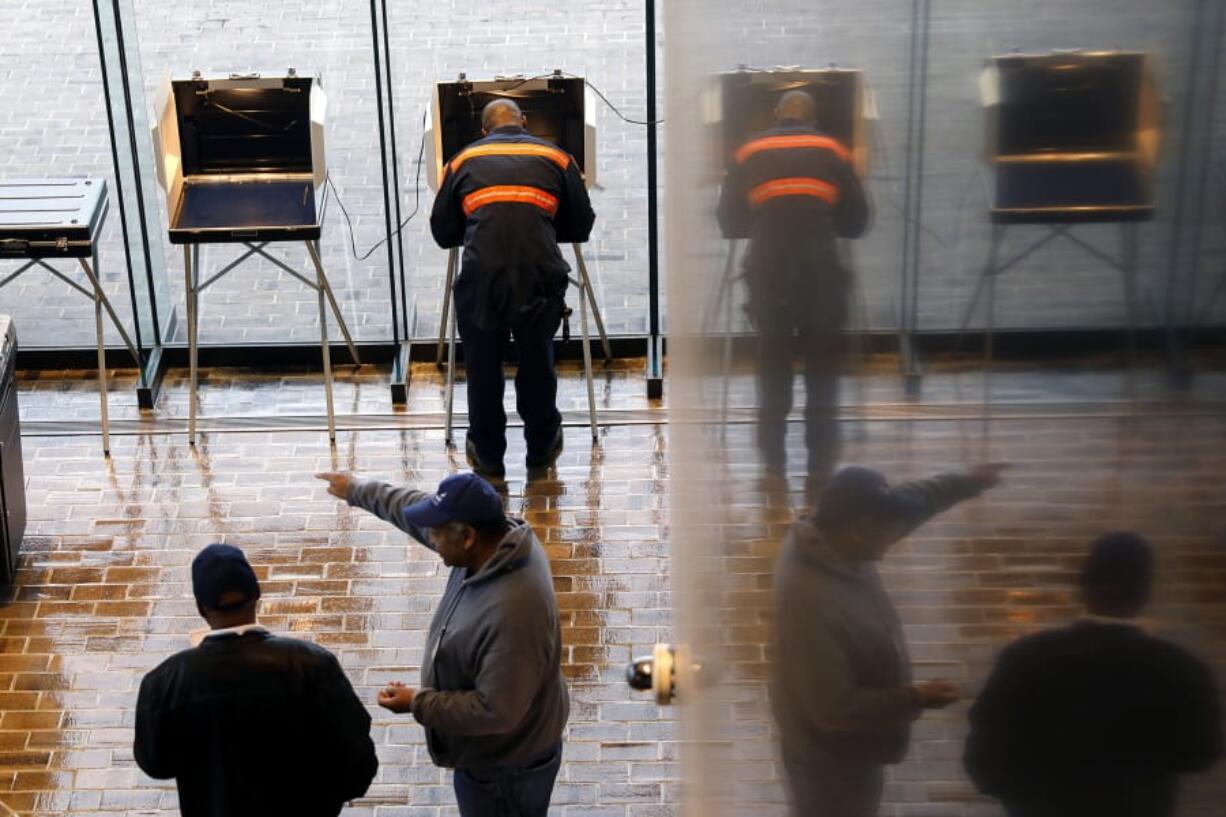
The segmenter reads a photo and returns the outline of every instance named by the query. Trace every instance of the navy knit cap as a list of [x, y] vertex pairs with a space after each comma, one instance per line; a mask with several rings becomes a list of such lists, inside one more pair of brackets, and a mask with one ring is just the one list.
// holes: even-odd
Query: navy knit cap
[[1144, 603], [1148, 596], [1153, 572], [1153, 554], [1151, 546], [1143, 537], [1131, 532], [1115, 531], [1101, 536], [1091, 546], [1081, 572], [1081, 587], [1093, 590], [1098, 596], [1119, 603], [1138, 605]]
[[[198, 553], [191, 565], [193, 592], [198, 603], [207, 610], [226, 611], [237, 609], [260, 597], [259, 583], [254, 572], [242, 551], [236, 547], [224, 544], [210, 544]], [[222, 599], [229, 593], [241, 594], [241, 598], [223, 604]]]

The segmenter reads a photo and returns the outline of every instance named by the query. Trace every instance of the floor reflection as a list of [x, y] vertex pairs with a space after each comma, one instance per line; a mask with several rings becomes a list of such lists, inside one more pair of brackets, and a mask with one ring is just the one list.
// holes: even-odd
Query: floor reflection
[[[420, 729], [374, 707], [374, 691], [391, 678], [417, 675], [425, 632], [446, 578], [435, 556], [377, 520], [331, 501], [313, 473], [338, 468], [431, 487], [464, 462], [446, 452], [441, 429], [340, 432], [334, 452], [321, 431], [208, 433], [194, 451], [177, 435], [115, 435], [112, 461], [102, 459], [96, 438], [31, 436], [24, 439], [30, 518], [15, 598], [0, 608], [0, 804], [24, 816], [134, 810], [173, 813], [174, 788], [141, 777], [130, 757], [132, 710], [139, 678], [199, 627], [188, 584], [188, 562], [198, 547], [221, 538], [246, 548], [265, 587], [264, 621], [275, 628], [333, 648], [372, 712], [382, 767], [365, 807], [410, 807], [432, 815], [452, 797], [444, 775], [426, 760]], [[872, 407], [867, 435], [845, 434], [847, 458], [905, 478], [988, 457], [1018, 464], [997, 493], [932, 522], [886, 560], [882, 572], [901, 612], [919, 673], [956, 677], [972, 695], [1001, 645], [1024, 632], [1061, 623], [1078, 613], [1071, 587], [1086, 542], [1107, 526], [1146, 532], [1161, 552], [1154, 615], [1162, 626], [1212, 660], [1226, 680], [1226, 568], [1220, 522], [1226, 512], [1226, 422], [1221, 415], [1102, 417], [1052, 411], [996, 417], [985, 440], [977, 413], [964, 420], [905, 415], [883, 404]], [[568, 427], [565, 451], [552, 478], [528, 484], [513, 474], [508, 506], [535, 526], [551, 559], [563, 621], [565, 664], [574, 700], [558, 806], [620, 815], [676, 813], [679, 735], [673, 712], [629, 692], [621, 678], [630, 658], [673, 638], [671, 573], [669, 550], [669, 426], [637, 421], [602, 426], [599, 447], [590, 446], [586, 426]], [[722, 578], [712, 617], [728, 687], [730, 785], [771, 814], [782, 801], [763, 684], [770, 665], [771, 573], [781, 534], [804, 506], [802, 479], [792, 479], [782, 495], [759, 491], [751, 424], [733, 423], [711, 436], [720, 461], [702, 501], [719, 510], [710, 552]], [[966, 710], [964, 703], [918, 725], [911, 760], [896, 769], [885, 798], [891, 809], [942, 814], [994, 812], [965, 783], [957, 764]], [[22, 410], [42, 417], [80, 397], [97, 406], [87, 379], [74, 392], [22, 391]], [[630, 375], [613, 375], [609, 404], [635, 407]], [[1190, 796], [1209, 803], [1224, 792], [1219, 774], [1196, 782]], [[573, 376], [563, 385], [583, 409], [584, 383]], [[522, 440], [513, 432], [507, 461], [523, 459]], [[803, 451], [800, 425], [791, 424], [789, 450]], [[349, 394], [339, 405], [359, 412], [365, 403]], [[1039, 378], [1027, 375], [1033, 395], [1044, 393]], [[249, 394], [236, 405], [257, 405]]]

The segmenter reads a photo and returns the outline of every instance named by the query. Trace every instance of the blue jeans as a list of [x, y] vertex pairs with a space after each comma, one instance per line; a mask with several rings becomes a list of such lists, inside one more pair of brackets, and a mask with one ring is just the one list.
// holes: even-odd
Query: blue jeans
[[555, 780], [561, 765], [562, 747], [560, 742], [546, 755], [521, 766], [513, 767], [472, 767], [456, 768], [454, 772], [454, 789], [462, 817], [546, 817]]

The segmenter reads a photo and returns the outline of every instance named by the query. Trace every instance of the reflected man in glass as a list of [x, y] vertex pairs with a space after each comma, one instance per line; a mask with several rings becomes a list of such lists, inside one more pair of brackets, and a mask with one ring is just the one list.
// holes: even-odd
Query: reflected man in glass
[[775, 661], [770, 698], [780, 734], [783, 763], [795, 817], [877, 817], [886, 765], [901, 762], [910, 743], [910, 726], [925, 710], [946, 707], [958, 698], [958, 687], [944, 680], [914, 681], [901, 620], [883, 585], [875, 563], [883, 559], [888, 549], [933, 516], [996, 485], [1003, 466], [988, 464], [971, 470], [893, 486], [877, 471], [860, 467], [844, 467], [831, 478], [816, 513], [798, 518], [785, 537], [775, 571]]
[[1149, 634], [1139, 617], [1150, 595], [1154, 559], [1149, 544], [1135, 533], [1119, 532], [1105, 535], [1095, 542], [1083, 566], [1079, 583], [1087, 614], [1072, 625], [1024, 637], [1005, 648], [970, 713], [970, 729], [963, 761], [977, 789], [1000, 799], [1011, 817], [1167, 817], [1175, 813], [1178, 775], [1208, 769], [1223, 750], [1218, 694], [1208, 666], [1178, 646]]
[[851, 275], [839, 259], [837, 238], [857, 238], [868, 228], [869, 212], [865, 192], [853, 168], [849, 148], [818, 130], [816, 102], [804, 91], [790, 91], [781, 97], [774, 111], [775, 126], [753, 137], [737, 151], [725, 178], [718, 210], [719, 223], [726, 238], [748, 238], [750, 242], [744, 265], [749, 294], [747, 312], [758, 334], [756, 362], [759, 408], [757, 440], [764, 467], [764, 483], [771, 488], [786, 486], [785, 423], [793, 401], [793, 359], [798, 349], [803, 360], [806, 391], [805, 438], [808, 454], [806, 490], [811, 502], [839, 459], [839, 437], [836, 422], [839, 365], [842, 359], [842, 335], [847, 319]]

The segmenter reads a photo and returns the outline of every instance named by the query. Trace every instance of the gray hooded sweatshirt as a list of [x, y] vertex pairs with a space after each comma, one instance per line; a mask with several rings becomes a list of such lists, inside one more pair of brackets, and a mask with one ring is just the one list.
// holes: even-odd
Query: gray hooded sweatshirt
[[[508, 531], [492, 558], [473, 576], [464, 568], [451, 568], [444, 593], [429, 628], [419, 687], [411, 711], [425, 728], [428, 748], [435, 765], [446, 767], [501, 767], [521, 765], [543, 757], [559, 742], [568, 717], [569, 699], [561, 668], [560, 622], [548, 558], [530, 526], [521, 519], [507, 518]], [[370, 479], [353, 479], [346, 500], [395, 525], [429, 548], [426, 530], [405, 523], [403, 508], [432, 495]]]
[[[907, 752], [911, 723], [922, 712], [919, 697], [913, 688], [910, 661], [900, 620], [873, 562], [850, 562], [827, 538], [812, 517], [797, 519], [783, 542], [775, 573], [776, 655], [771, 701], [780, 731], [785, 759], [802, 766], [818, 765], [855, 769], [899, 762]], [[893, 487], [890, 491], [895, 510], [890, 520], [890, 543], [897, 541], [936, 514], [980, 492], [984, 486], [968, 475], [950, 474]]]

